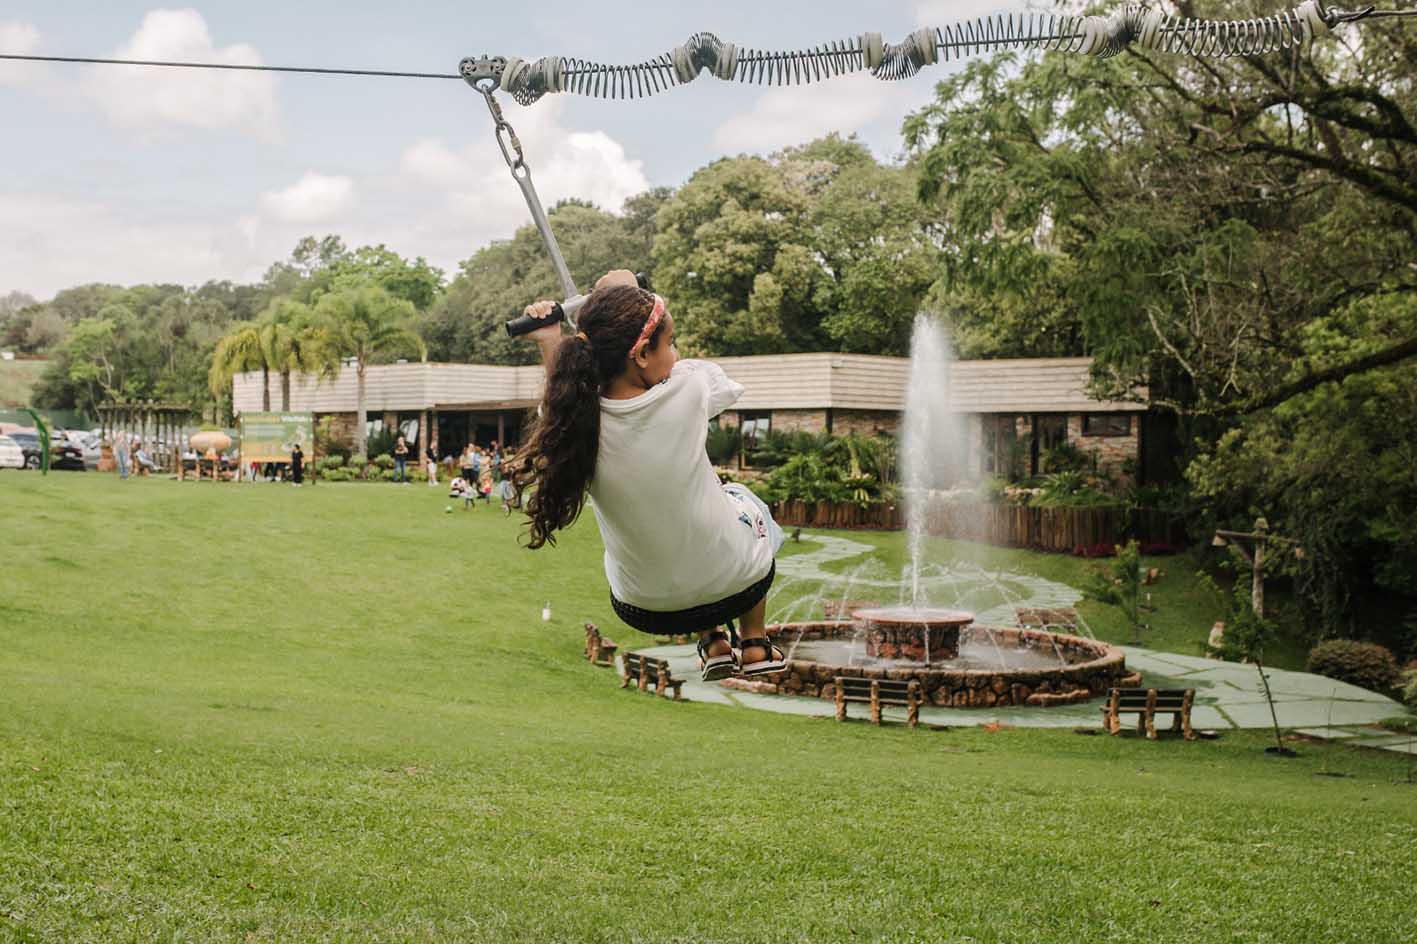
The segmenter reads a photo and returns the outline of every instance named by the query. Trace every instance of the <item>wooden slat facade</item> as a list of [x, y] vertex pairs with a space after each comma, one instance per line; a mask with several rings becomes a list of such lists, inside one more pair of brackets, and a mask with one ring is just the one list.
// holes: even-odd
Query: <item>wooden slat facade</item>
[[[840, 409], [903, 411], [910, 365], [907, 358], [846, 354], [812, 353], [720, 358], [715, 362], [746, 389], [735, 410]], [[951, 394], [958, 412], [1006, 414], [1096, 412], [1142, 412], [1141, 403], [1092, 400], [1086, 393], [1091, 358], [1055, 358], [960, 361], [950, 367]], [[484, 365], [411, 363], [370, 366], [366, 373], [366, 408], [371, 412], [435, 409], [498, 409], [509, 403], [535, 403], [541, 395], [543, 368]], [[348, 412], [355, 410], [355, 374], [346, 366], [335, 379], [322, 381], [299, 375], [291, 378], [291, 411]], [[236, 412], [261, 410], [261, 373], [239, 373], [234, 380], [234, 405]], [[272, 408], [279, 409], [279, 376], [270, 376]]]

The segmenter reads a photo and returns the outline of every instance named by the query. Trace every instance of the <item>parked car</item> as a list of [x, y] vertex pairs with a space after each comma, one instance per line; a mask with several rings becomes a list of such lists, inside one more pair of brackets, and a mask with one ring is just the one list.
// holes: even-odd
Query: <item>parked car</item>
[[87, 431], [79, 430], [59, 430], [55, 435], [61, 435], [69, 442], [81, 450], [84, 463], [86, 469], [94, 469], [98, 467], [101, 455], [101, 440], [97, 435]]
[[[71, 470], [82, 471], [86, 469], [82, 450], [61, 436], [54, 436], [50, 442], [50, 468], [57, 470]], [[41, 446], [38, 432], [14, 431], [8, 435], [22, 448], [25, 468], [36, 469], [41, 468]]]
[[5, 435], [0, 435], [0, 468], [10, 468], [21, 469], [25, 467], [25, 457], [22, 449], [15, 440]]

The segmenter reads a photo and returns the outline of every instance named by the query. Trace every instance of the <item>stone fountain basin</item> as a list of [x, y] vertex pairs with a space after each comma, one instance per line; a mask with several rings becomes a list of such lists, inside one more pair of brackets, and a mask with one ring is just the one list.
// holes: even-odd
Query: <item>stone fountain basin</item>
[[[926, 702], [939, 707], [1047, 706], [1077, 703], [1102, 694], [1128, 676], [1124, 653], [1112, 645], [1083, 637], [1012, 627], [987, 627], [975, 625], [960, 627], [961, 645], [983, 642], [1004, 651], [1031, 650], [1060, 654], [1067, 663], [1047, 668], [958, 668], [937, 664], [899, 665], [842, 665], [789, 657], [785, 671], [751, 679], [728, 679], [722, 685], [762, 693], [834, 698], [836, 676], [919, 681]], [[819, 621], [770, 625], [766, 631], [789, 654], [797, 640], [851, 640], [857, 638], [861, 626], [850, 621]]]

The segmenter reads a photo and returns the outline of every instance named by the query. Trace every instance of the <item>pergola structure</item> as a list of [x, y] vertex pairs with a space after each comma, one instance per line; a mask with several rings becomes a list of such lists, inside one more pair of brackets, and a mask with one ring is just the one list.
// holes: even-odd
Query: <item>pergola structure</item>
[[[97, 409], [103, 438], [106, 444], [112, 446], [118, 434], [124, 434], [130, 444], [135, 437], [146, 445], [150, 456], [160, 469], [176, 473], [179, 467], [182, 441], [185, 437], [187, 424], [194, 412], [190, 404], [145, 400], [123, 402], [107, 401], [98, 405]], [[101, 464], [103, 470], [111, 469], [113, 465]], [[112, 463], [110, 456], [105, 458], [104, 463]]]

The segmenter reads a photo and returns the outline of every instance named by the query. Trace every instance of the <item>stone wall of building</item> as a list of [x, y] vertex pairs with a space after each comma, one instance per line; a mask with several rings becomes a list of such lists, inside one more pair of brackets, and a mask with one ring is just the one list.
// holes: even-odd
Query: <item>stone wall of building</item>
[[352, 453], [355, 446], [357, 425], [355, 412], [346, 413], [318, 413], [314, 415], [317, 431], [321, 428], [320, 424], [323, 419], [330, 418], [329, 442], [336, 450]]
[[[1123, 435], [1084, 435], [1082, 431], [1083, 414], [1075, 413], [1068, 416], [1068, 441], [1086, 454], [1097, 453], [1099, 468], [1115, 478], [1129, 481], [1133, 474], [1140, 456], [1140, 427], [1145, 418], [1141, 415], [1130, 415], [1130, 433]], [[1132, 469], [1130, 474], [1123, 472], [1127, 468]]]
[[832, 411], [832, 432], [836, 435], [855, 433], [868, 436], [885, 434], [896, 435], [902, 419], [901, 414], [892, 410], [870, 410], [837, 408]]
[[775, 433], [804, 432], [818, 435], [826, 430], [826, 409], [773, 409], [771, 413], [770, 430]]

